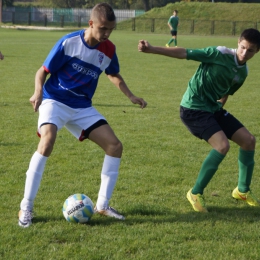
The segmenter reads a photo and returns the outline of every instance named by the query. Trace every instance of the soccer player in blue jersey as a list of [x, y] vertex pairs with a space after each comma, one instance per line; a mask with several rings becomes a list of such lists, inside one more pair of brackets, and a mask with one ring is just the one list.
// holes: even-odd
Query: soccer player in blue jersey
[[[112, 195], [117, 179], [122, 152], [122, 145], [105, 119], [92, 105], [92, 98], [95, 92], [100, 74], [105, 71], [109, 80], [128, 97], [133, 104], [139, 104], [141, 108], [145, 108], [147, 104], [142, 98], [137, 97], [132, 93], [119, 73], [119, 65], [114, 44], [108, 39], [116, 24], [116, 18], [113, 10], [109, 4], [101, 3], [95, 6], [92, 10], [89, 22], [89, 27], [85, 30], [81, 30], [67, 35], [60, 39], [52, 49], [43, 64], [36, 73], [35, 80], [35, 91], [30, 100], [35, 112], [39, 110], [38, 129], [38, 134], [41, 138], [37, 150], [32, 157], [26, 175], [24, 197], [21, 201], [19, 215], [19, 225], [26, 228], [32, 224], [33, 210], [34, 201], [39, 188], [46, 162], [52, 151], [58, 132], [62, 127], [66, 127], [79, 141], [89, 139], [98, 145], [104, 150], [105, 154], [101, 176], [101, 184], [95, 208], [95, 212], [103, 215], [113, 217], [119, 219], [124, 219], [124, 216], [120, 214], [113, 208], [109, 206], [109, 201]], [[46, 80], [48, 73], [51, 76]]]
[[255, 138], [244, 126], [240, 121], [223, 108], [227, 100], [229, 95], [233, 95], [243, 84], [248, 74], [247, 61], [251, 59], [259, 50], [260, 46], [260, 31], [251, 28], [243, 31], [238, 40], [238, 45], [237, 49], [233, 49], [222, 46], [199, 49], [169, 48], [151, 46], [147, 41], [141, 40], [138, 45], [139, 51], [149, 53], [164, 55], [174, 58], [192, 60], [200, 62], [198, 69], [188, 83], [188, 87], [182, 99], [180, 109], [180, 116], [182, 121], [193, 135], [209, 143], [212, 149], [204, 161], [199, 172], [197, 179], [193, 188], [188, 191], [187, 198], [196, 212], [208, 212], [203, 195], [204, 190], [214, 175], [217, 170], [219, 165], [225, 157], [230, 147], [228, 139], [239, 145], [238, 166], [238, 186], [232, 191], [232, 197], [239, 200], [242, 200], [252, 206], [259, 206], [259, 202], [255, 197], [250, 189], [254, 166]]

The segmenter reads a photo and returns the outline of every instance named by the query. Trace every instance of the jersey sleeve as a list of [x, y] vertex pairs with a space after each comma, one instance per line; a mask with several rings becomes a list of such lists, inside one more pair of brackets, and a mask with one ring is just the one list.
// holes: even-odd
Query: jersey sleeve
[[108, 75], [112, 74], [116, 74], [119, 73], [120, 69], [119, 68], [118, 56], [117, 58], [116, 51], [113, 55], [113, 56], [109, 65], [105, 70], [105, 73]]
[[46, 72], [51, 73], [51, 74], [54, 73], [60, 69], [66, 62], [68, 58], [65, 54], [64, 49], [64, 40], [62, 39], [60, 39], [54, 46], [51, 50], [44, 62], [43, 65], [44, 68]]
[[186, 49], [187, 57], [186, 59], [188, 60], [192, 60], [201, 62], [206, 63], [211, 63], [216, 61], [218, 56], [220, 52], [219, 51], [216, 47], [206, 47], [208, 48], [198, 49]]
[[234, 86], [232, 89], [231, 88], [227, 94], [228, 95], [232, 95], [243, 85], [238, 85]]

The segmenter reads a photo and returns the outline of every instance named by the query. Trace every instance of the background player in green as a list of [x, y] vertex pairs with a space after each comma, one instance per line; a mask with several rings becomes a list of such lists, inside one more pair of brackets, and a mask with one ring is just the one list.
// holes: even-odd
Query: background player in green
[[158, 54], [180, 59], [194, 60], [200, 62], [198, 69], [188, 83], [188, 87], [182, 99], [180, 109], [180, 116], [183, 122], [192, 134], [198, 138], [203, 139], [211, 145], [212, 149], [204, 161], [198, 175], [195, 185], [187, 192], [187, 198], [192, 205], [194, 210], [200, 212], [208, 212], [204, 202], [203, 192], [209, 182], [217, 170], [219, 165], [225, 157], [230, 147], [228, 138], [239, 145], [238, 166], [239, 166], [238, 185], [232, 192], [232, 197], [246, 202], [252, 206], [259, 206], [259, 202], [252, 193], [250, 186], [253, 172], [254, 164], [255, 137], [233, 116], [223, 108], [227, 100], [229, 95], [233, 95], [243, 84], [248, 74], [247, 61], [253, 57], [259, 50], [260, 46], [260, 32], [255, 29], [247, 29], [243, 31], [238, 40], [238, 46], [236, 50], [221, 46], [198, 49], [170, 48], [151, 46], [147, 41], [143, 40], [139, 41], [138, 50], [142, 52]]
[[3, 60], [4, 59], [4, 55], [0, 52], [0, 60]]
[[169, 47], [172, 42], [174, 42], [174, 46], [177, 47], [177, 31], [179, 23], [179, 17], [177, 16], [178, 12], [179, 11], [175, 10], [174, 9], [173, 14], [169, 19], [168, 22], [168, 26], [169, 26], [172, 37], [166, 45], [166, 47]]

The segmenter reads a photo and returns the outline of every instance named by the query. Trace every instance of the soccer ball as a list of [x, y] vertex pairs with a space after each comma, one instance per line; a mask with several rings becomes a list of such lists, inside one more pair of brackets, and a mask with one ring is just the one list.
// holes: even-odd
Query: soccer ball
[[68, 222], [81, 223], [85, 223], [89, 221], [94, 213], [94, 208], [93, 203], [89, 197], [83, 194], [75, 194], [70, 196], [64, 201], [63, 208], [62, 207], [63, 214], [65, 218]]

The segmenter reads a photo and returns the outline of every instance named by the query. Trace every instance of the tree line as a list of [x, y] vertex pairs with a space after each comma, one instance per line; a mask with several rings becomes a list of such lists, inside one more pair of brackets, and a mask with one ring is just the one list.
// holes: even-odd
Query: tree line
[[143, 10], [147, 11], [155, 7], [162, 7], [170, 3], [174, 3], [176, 0], [2, 0], [3, 7], [20, 6], [48, 7], [59, 8], [93, 8], [96, 4], [104, 1], [108, 3], [115, 9], [130, 9]]
[[[108, 3], [115, 9], [128, 9], [143, 10], [148, 11], [155, 7], [162, 7], [170, 3], [175, 3], [177, 0], [2, 0], [2, 5], [5, 7], [9, 7], [14, 5], [18, 7], [20, 3], [22, 7], [23, 6], [45, 7], [60, 8], [93, 8], [94, 5], [103, 1]], [[240, 2], [249, 3], [260, 3], [260, 0], [203, 0], [181, 0], [187, 2], [221, 2], [242, 3]]]

